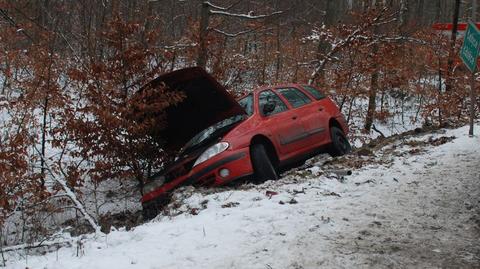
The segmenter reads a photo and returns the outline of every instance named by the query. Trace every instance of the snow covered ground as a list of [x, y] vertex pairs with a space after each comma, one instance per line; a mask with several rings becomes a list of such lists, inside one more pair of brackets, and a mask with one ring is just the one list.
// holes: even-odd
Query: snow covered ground
[[[119, 230], [104, 236], [87, 235], [74, 240], [72, 245], [41, 256], [27, 255], [25, 251], [6, 254], [7, 268], [223, 268], [294, 268], [479, 268], [480, 261], [480, 137], [467, 137], [468, 127], [457, 129], [400, 139], [374, 150], [372, 156], [353, 156], [336, 160], [323, 156], [309, 160], [304, 167], [287, 172], [279, 181], [256, 185], [246, 185], [236, 189], [226, 188], [203, 192], [192, 192], [188, 189], [178, 194], [188, 196], [179, 207], [170, 209], [174, 217], [162, 216], [131, 231]], [[352, 169], [361, 166], [344, 179], [325, 171], [333, 168]]]

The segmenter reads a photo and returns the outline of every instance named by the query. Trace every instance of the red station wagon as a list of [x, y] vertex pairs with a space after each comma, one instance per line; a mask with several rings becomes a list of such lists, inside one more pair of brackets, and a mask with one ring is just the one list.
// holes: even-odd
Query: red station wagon
[[289, 163], [304, 159], [324, 149], [333, 156], [342, 155], [350, 151], [351, 147], [346, 137], [348, 130], [345, 119], [333, 101], [317, 89], [309, 85], [289, 84], [258, 88], [237, 101], [211, 76], [201, 68], [195, 67], [175, 71], [161, 76], [150, 82], [148, 86], [153, 87], [164, 83], [174, 90], [182, 90], [187, 97], [181, 103], [166, 110], [168, 127], [161, 133], [167, 142], [164, 148], [180, 152], [174, 162], [164, 167], [160, 172], [156, 173], [144, 187], [142, 201], [145, 218], [151, 218], [155, 216], [159, 207], [168, 197], [170, 192], [177, 187], [190, 184], [204, 186], [216, 186], [225, 184], [240, 178], [251, 177], [258, 181], [278, 179], [278, 168]]

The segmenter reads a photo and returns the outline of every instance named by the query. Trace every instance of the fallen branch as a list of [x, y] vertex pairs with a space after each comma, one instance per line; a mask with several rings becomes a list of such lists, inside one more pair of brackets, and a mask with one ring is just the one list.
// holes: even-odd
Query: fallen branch
[[347, 169], [334, 169], [330, 170], [325, 170], [325, 173], [330, 174], [336, 174], [338, 176], [345, 176], [352, 175], [352, 171]]
[[50, 247], [55, 246], [59, 248], [62, 247], [68, 247], [72, 245], [73, 240], [69, 240], [62, 241], [42, 242], [37, 242], [29, 244], [22, 244], [11, 246], [5, 247], [1, 249], [1, 252], [8, 252], [21, 250], [30, 249], [34, 249], [44, 247]]

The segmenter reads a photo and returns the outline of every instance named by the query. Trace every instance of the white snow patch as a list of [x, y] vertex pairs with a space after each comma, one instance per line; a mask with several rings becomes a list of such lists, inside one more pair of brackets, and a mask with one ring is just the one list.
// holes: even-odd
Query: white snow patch
[[[307, 170], [313, 175], [309, 178], [299, 178], [299, 183], [269, 182], [252, 189], [220, 192], [208, 195], [194, 194], [186, 201], [190, 208], [199, 207], [198, 215], [183, 214], [172, 218], [162, 217], [128, 231], [121, 229], [105, 236], [95, 237], [91, 234], [82, 241], [81, 252], [77, 246], [59, 249], [57, 253], [26, 257], [18, 253], [7, 256], [8, 268], [135, 268], [337, 268], [380, 267], [452, 267], [475, 264], [479, 248], [471, 222], [468, 218], [472, 215], [464, 206], [473, 203], [480, 194], [478, 183], [480, 176], [480, 138], [467, 136], [467, 126], [432, 136], [456, 136], [455, 140], [436, 147], [429, 147], [424, 154], [411, 155], [407, 154], [397, 157], [388, 165], [371, 165], [358, 170], [344, 182], [318, 175], [322, 167], [315, 164]], [[266, 191], [277, 193], [267, 197]], [[408, 147], [395, 149], [406, 152]], [[202, 209], [205, 200], [209, 200], [206, 207]], [[418, 139], [429, 139], [427, 135]]]

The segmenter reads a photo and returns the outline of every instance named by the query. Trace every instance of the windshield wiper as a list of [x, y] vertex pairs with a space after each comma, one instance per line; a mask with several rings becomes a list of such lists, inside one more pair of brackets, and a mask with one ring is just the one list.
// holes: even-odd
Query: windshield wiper
[[211, 142], [213, 137], [215, 139], [229, 131], [234, 127], [234, 125], [238, 124], [241, 120], [237, 120], [223, 127], [216, 130], [199, 143], [186, 148], [184, 150], [183, 149], [179, 155], [183, 155], [184, 154], [189, 153]]

